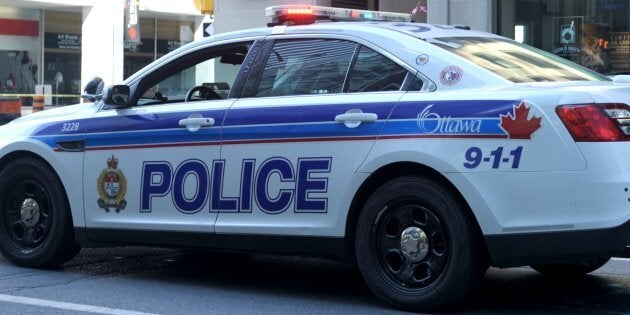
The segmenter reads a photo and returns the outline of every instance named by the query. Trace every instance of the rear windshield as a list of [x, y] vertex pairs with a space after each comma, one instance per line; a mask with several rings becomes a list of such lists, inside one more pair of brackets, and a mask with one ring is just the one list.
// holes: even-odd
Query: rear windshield
[[586, 81], [608, 81], [608, 78], [595, 72], [582, 67], [574, 63], [541, 50], [509, 40], [498, 38], [472, 37], [449, 37], [447, 38], [435, 38], [427, 39], [428, 42], [454, 53], [515, 83], [534, 82]]

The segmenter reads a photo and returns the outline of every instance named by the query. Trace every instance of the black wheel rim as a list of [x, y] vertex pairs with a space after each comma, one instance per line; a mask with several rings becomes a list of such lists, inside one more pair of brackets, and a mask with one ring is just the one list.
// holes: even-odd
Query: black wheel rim
[[[449, 255], [449, 249], [446, 229], [439, 217], [428, 207], [422, 205], [415, 201], [408, 201], [384, 207], [375, 223], [375, 248], [380, 266], [379, 270], [391, 284], [408, 289], [424, 290], [432, 286], [442, 275], [446, 267]], [[401, 248], [401, 234], [407, 229], [413, 227], [421, 229], [426, 235], [428, 249], [424, 257], [416, 261], [407, 257]]]
[[[49, 235], [52, 224], [52, 215], [50, 198], [45, 188], [36, 180], [32, 178], [20, 178], [9, 182], [6, 186], [7, 191], [2, 200], [2, 217], [4, 225], [2, 232], [5, 236], [5, 238], [14, 248], [23, 253], [28, 253], [33, 251], [40, 247], [45, 241]], [[24, 206], [25, 200], [32, 205], [36, 205], [36, 210], [29, 215]]]

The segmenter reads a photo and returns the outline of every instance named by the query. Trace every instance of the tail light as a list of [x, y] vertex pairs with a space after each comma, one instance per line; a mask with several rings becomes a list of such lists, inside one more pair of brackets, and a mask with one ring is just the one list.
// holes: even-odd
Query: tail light
[[556, 112], [576, 142], [599, 142], [626, 141], [630, 141], [630, 107], [625, 104], [609, 103], [607, 104], [594, 104], [564, 105], [556, 108]]

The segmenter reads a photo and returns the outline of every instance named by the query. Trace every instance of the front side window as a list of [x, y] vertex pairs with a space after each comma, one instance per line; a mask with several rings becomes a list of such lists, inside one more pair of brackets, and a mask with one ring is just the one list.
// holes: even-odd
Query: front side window
[[317, 39], [315, 40], [283, 40], [277, 41], [272, 49], [261, 78], [256, 95], [257, 97], [273, 96], [341, 93], [347, 72], [357, 47], [357, 43], [341, 40]]
[[138, 105], [145, 105], [197, 101], [202, 100], [223, 99], [227, 97], [251, 45], [247, 44], [232, 45], [225, 47], [218, 47], [192, 52], [158, 69], [143, 79], [140, 85], [140, 96], [137, 102]]
[[477, 65], [489, 70], [502, 77], [516, 83], [535, 82], [582, 81], [607, 81], [607, 78], [597, 73], [581, 67], [564, 59], [532, 47], [507, 40], [498, 38], [474, 37], [450, 37], [444, 38], [427, 39], [428, 42], [458, 55]]

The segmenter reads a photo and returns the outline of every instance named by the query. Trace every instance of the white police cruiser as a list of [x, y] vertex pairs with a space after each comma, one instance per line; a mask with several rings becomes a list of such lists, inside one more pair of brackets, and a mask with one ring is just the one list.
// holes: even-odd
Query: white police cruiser
[[[50, 110], [24, 117], [0, 128], [0, 248], [6, 259], [20, 266], [39, 267], [63, 263], [73, 257], [81, 247], [108, 244], [144, 244], [337, 256], [357, 263], [369, 287], [382, 300], [406, 310], [434, 310], [461, 302], [480, 282], [488, 266], [507, 267], [530, 265], [544, 274], [580, 275], [593, 271], [615, 256], [625, 256], [630, 239], [630, 106], [630, 78], [622, 75], [612, 80], [554, 56], [498, 36], [457, 27], [411, 23], [408, 15], [318, 7], [279, 6], [267, 8], [275, 27], [222, 34], [189, 44], [163, 57], [120, 84], [108, 87], [97, 102]], [[364, 22], [312, 23], [321, 20], [358, 19]]]

